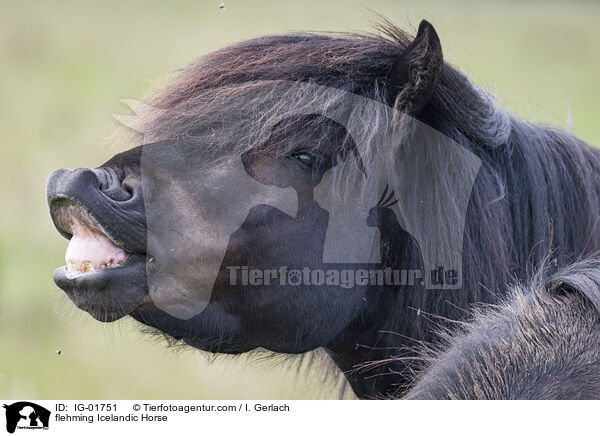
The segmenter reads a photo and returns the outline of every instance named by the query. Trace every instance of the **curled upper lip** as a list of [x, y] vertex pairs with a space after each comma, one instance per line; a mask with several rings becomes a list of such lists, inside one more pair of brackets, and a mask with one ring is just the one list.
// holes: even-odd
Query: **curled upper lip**
[[65, 238], [70, 239], [72, 235], [69, 228], [60, 217], [65, 207], [71, 206], [81, 211], [81, 215], [87, 218], [86, 225], [94, 227], [105, 235], [116, 245], [129, 253], [143, 254], [146, 250], [146, 226], [143, 202], [140, 191], [130, 199], [123, 201], [114, 200], [102, 191], [99, 174], [104, 170], [100, 169], [94, 170], [86, 168], [80, 168], [75, 170], [59, 169], [52, 172], [48, 178], [47, 187], [47, 201], [51, 217], [56, 228]]

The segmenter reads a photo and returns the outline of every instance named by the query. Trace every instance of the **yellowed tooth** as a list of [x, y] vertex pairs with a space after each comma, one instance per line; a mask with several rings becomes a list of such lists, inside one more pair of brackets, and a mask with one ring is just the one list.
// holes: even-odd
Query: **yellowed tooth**
[[67, 264], [67, 270], [73, 272], [78, 271], [78, 268], [75, 262], [69, 261]]
[[83, 261], [80, 267], [80, 272], [89, 272], [94, 270], [95, 269], [90, 261]]

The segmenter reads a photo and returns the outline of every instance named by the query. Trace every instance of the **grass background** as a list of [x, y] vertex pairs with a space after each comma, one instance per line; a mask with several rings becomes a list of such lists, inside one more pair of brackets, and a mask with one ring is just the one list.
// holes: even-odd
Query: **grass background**
[[301, 30], [370, 30], [374, 10], [406, 29], [415, 29], [422, 17], [432, 21], [439, 32], [447, 59], [471, 75], [473, 80], [495, 91], [502, 105], [527, 119], [571, 127], [574, 132], [588, 142], [600, 146], [600, 53], [600, 1], [381, 1], [225, 1], [225, 10], [220, 10], [220, 0], [175, 2], [106, 0], [94, 3], [77, 1], [43, 2], [5, 0], [0, 3], [0, 276], [0, 398], [149, 398], [339, 398], [340, 384], [334, 371], [328, 378], [318, 365], [261, 358], [220, 358], [212, 363], [206, 354], [191, 350], [177, 352], [140, 333], [133, 321], [123, 320], [106, 326], [73, 308], [50, 278], [55, 267], [62, 265], [67, 242], [53, 230], [45, 205], [44, 187], [47, 174], [56, 167], [95, 166], [107, 159], [117, 146], [105, 140], [117, 126], [110, 114], [128, 112], [118, 101], [125, 98], [140, 99], [176, 69], [199, 56], [238, 40], [271, 33]]

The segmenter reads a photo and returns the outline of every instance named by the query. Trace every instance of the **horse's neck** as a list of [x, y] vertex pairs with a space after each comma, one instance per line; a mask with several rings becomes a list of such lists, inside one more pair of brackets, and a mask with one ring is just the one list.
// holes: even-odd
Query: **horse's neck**
[[585, 255], [600, 250], [600, 152], [567, 133], [523, 123], [513, 138], [513, 153], [509, 164], [516, 168], [507, 180], [509, 208], [511, 212], [516, 247], [521, 249], [521, 257], [514, 260], [522, 264], [534, 262], [536, 257], [566, 259]]

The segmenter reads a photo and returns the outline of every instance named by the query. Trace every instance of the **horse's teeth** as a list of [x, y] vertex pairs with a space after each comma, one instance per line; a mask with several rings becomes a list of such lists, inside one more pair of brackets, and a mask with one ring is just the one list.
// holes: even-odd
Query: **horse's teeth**
[[84, 261], [81, 265], [80, 268], [80, 272], [87, 272], [94, 271], [95, 269], [92, 263], [88, 261]]
[[123, 250], [116, 246], [107, 238], [103, 235], [92, 231], [82, 226], [73, 226], [73, 236], [69, 244], [65, 258], [68, 271], [82, 273], [95, 271], [102, 268], [117, 266], [127, 258], [127, 254]]
[[73, 261], [69, 261], [67, 264], [67, 270], [70, 272], [78, 272], [82, 273], [96, 271], [97, 269], [112, 268], [117, 266], [121, 264], [121, 262], [117, 262], [111, 261], [110, 263], [106, 263], [102, 264], [99, 268], [95, 268], [93, 264], [89, 261], [85, 261], [79, 264]]

